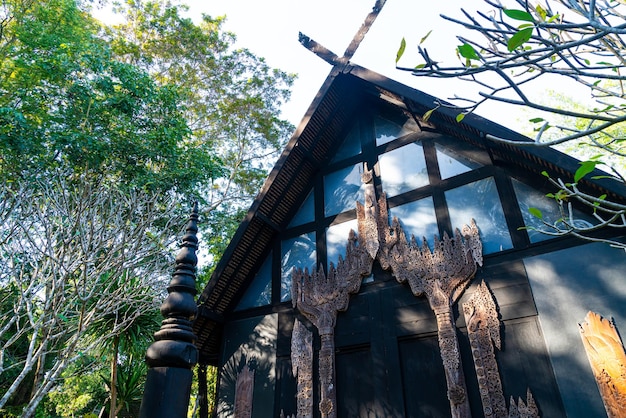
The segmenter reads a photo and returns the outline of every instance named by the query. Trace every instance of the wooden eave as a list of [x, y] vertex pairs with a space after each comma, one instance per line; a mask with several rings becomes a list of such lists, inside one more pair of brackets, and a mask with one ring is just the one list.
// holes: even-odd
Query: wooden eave
[[[198, 299], [199, 313], [193, 325], [202, 363], [217, 364], [225, 316], [231, 311], [269, 252], [272, 243], [277, 234], [285, 228], [309, 191], [315, 175], [332, 157], [341, 133], [351, 121], [360, 102], [376, 97], [396, 105], [420, 120], [420, 115], [433, 108], [436, 98], [361, 67], [349, 64], [335, 67], [323, 85], [286, 147], [226, 250], [208, 284]], [[428, 124], [438, 132], [460, 139], [489, 152], [495, 161], [514, 166], [526, 172], [539, 173], [546, 171], [554, 177], [571, 179], [578, 166], [578, 160], [552, 149], [505, 144], [487, 139], [486, 134], [529, 143], [528, 138], [474, 114], [466, 115], [462, 123], [456, 122], [456, 114], [452, 109], [441, 108], [432, 114]], [[581, 186], [594, 193], [606, 193], [609, 199], [625, 202], [626, 186], [610, 180], [582, 181]]]

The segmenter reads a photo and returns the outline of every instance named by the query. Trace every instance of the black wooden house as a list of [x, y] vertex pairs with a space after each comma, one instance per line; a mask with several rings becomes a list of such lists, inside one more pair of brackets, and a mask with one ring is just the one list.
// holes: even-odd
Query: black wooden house
[[[552, 149], [504, 144], [491, 140], [489, 135], [524, 141], [529, 139], [473, 114], [458, 123], [454, 112], [441, 108], [425, 121], [422, 116], [434, 106], [435, 98], [355, 65], [335, 66], [294, 134], [241, 225], [198, 302], [198, 314], [194, 326], [201, 363], [219, 366], [217, 417], [278, 417], [282, 416], [343, 417], [477, 417], [540, 416], [548, 418], [606, 416], [607, 400], [595, 380], [580, 330], [588, 311], [597, 312], [626, 331], [626, 256], [621, 250], [571, 237], [552, 237], [531, 229], [543, 225], [528, 209], [539, 208], [545, 221], [556, 222], [562, 217], [554, 200], [544, 196], [555, 190], [543, 173], [571, 182], [579, 161]], [[625, 187], [608, 179], [584, 180], [578, 182], [585, 191], [624, 203]], [[577, 222], [594, 222], [591, 209], [575, 207]], [[419, 263], [430, 262], [429, 273]]]

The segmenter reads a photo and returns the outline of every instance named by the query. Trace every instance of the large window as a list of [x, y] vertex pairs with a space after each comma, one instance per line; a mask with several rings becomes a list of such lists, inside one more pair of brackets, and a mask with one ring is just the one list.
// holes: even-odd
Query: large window
[[[294, 268], [316, 269], [322, 265], [327, 271], [331, 263], [336, 265], [340, 256], [344, 258], [350, 230], [357, 232], [356, 201], [364, 202], [364, 186], [361, 178], [366, 168], [374, 170], [373, 182], [377, 200], [385, 192], [389, 211], [389, 223], [397, 217], [409, 240], [413, 235], [419, 244], [424, 238], [432, 248], [435, 235], [450, 234], [475, 220], [480, 232], [484, 255], [488, 256], [539, 243], [549, 237], [534, 230], [544, 226], [538, 218], [532, 216], [529, 208], [539, 208], [549, 222], [558, 223], [562, 216], [554, 204], [541, 193], [521, 182], [505, 180], [509, 175], [504, 168], [494, 166], [487, 152], [451, 136], [429, 131], [421, 132], [413, 118], [394, 107], [360, 113], [343, 138], [338, 139], [337, 150], [326, 167], [321, 167], [305, 199], [285, 230], [280, 231], [275, 251], [280, 255], [273, 259], [278, 264], [273, 269], [265, 264], [263, 268], [238, 306], [238, 310], [269, 303], [272, 289], [281, 296], [273, 301], [288, 302], [291, 298], [291, 281]], [[370, 277], [364, 283], [378, 280]]]

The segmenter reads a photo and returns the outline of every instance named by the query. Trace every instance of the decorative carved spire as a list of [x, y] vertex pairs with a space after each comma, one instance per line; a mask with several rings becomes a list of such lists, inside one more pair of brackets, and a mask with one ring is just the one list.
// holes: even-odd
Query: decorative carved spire
[[164, 319], [160, 330], [155, 333], [155, 342], [148, 348], [145, 359], [149, 367], [139, 415], [140, 418], [162, 418], [185, 417], [187, 413], [193, 374], [191, 369], [198, 361], [198, 351], [194, 344], [195, 338], [192, 328], [192, 322], [198, 310], [194, 299], [196, 292], [195, 285], [198, 241], [197, 237], [198, 207], [196, 202], [193, 207], [179, 253], [175, 260], [176, 266], [168, 287], [168, 295], [160, 309]]
[[192, 330], [192, 322], [197, 312], [197, 307], [194, 298], [197, 291], [195, 285], [197, 258], [196, 253], [198, 246], [197, 232], [198, 212], [197, 201], [193, 207], [182, 242], [180, 250], [175, 260], [176, 266], [168, 287], [168, 295], [160, 309], [164, 319], [160, 330], [155, 333], [155, 341], [148, 349], [146, 356], [146, 361], [149, 367], [171, 367], [192, 368], [197, 362], [198, 354], [197, 349], [194, 345], [195, 337]]

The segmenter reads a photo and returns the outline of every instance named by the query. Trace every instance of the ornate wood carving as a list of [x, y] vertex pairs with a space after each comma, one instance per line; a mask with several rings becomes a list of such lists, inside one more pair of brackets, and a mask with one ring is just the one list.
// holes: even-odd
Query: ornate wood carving
[[445, 372], [448, 389], [448, 397], [453, 418], [467, 418], [471, 416], [464, 375], [462, 370], [460, 352], [452, 308], [469, 283], [476, 271], [476, 264], [482, 265], [482, 248], [477, 227], [473, 219], [469, 226], [464, 226], [462, 231], [456, 230], [452, 238], [445, 234], [442, 240], [435, 236], [432, 252], [424, 238], [420, 247], [413, 236], [409, 242], [397, 218], [393, 219], [391, 227], [387, 226], [387, 209], [384, 193], [379, 202], [379, 228], [386, 228], [378, 231], [383, 240], [378, 256], [383, 268], [389, 267], [400, 283], [407, 282], [415, 296], [425, 296], [437, 318], [439, 346]]
[[295, 418], [313, 418], [313, 356], [312, 333], [296, 318], [292, 334], [291, 356], [293, 375], [297, 377], [297, 412]]
[[508, 414], [497, 364], [495, 356], [494, 347], [501, 349], [500, 326], [496, 304], [491, 293], [483, 280], [468, 301], [463, 304], [463, 310], [466, 322], [470, 344], [479, 386], [479, 390], [485, 418], [506, 418]]
[[[320, 398], [319, 409], [323, 418], [336, 418], [336, 399], [334, 377], [335, 373], [334, 362], [335, 355], [334, 330], [338, 311], [345, 311], [348, 307], [349, 295], [358, 292], [363, 277], [371, 274], [373, 258], [370, 254], [377, 247], [371, 245], [367, 249], [363, 237], [372, 230], [370, 225], [361, 225], [362, 221], [359, 217], [359, 230], [364, 232], [357, 237], [354, 231], [350, 231], [346, 252], [345, 260], [340, 256], [336, 268], [332, 262], [327, 276], [321, 266], [310, 274], [308, 270], [294, 269], [292, 277], [292, 304], [315, 325], [320, 335], [321, 345], [319, 356]], [[366, 186], [366, 196], [375, 196], [370, 171], [369, 182]], [[372, 220], [372, 213], [364, 208], [364, 219]], [[369, 181], [367, 171], [363, 176], [364, 181]]]
[[509, 409], [507, 410], [499, 372], [496, 360], [494, 346], [499, 350], [501, 349], [500, 328], [496, 302], [485, 282], [483, 280], [472, 295], [463, 305], [463, 310], [466, 322], [470, 344], [479, 386], [479, 390], [485, 418], [539, 418], [539, 413], [529, 388], [527, 392], [527, 401], [525, 405], [520, 397], [517, 405], [511, 396]]
[[510, 399], [510, 406], [508, 416], [508, 418], [539, 418], [539, 412], [531, 392], [529, 388], [527, 391], [527, 400], [525, 404], [521, 398], [518, 399], [517, 405], [512, 396]]
[[626, 354], [619, 335], [613, 323], [600, 315], [591, 311], [586, 314], [585, 320], [580, 326], [580, 331], [585, 349], [609, 418], [626, 417]]
[[235, 394], [234, 417], [237, 418], [251, 418], [252, 414], [254, 379], [254, 371], [249, 368], [248, 365], [245, 365], [238, 375], [236, 383]]

